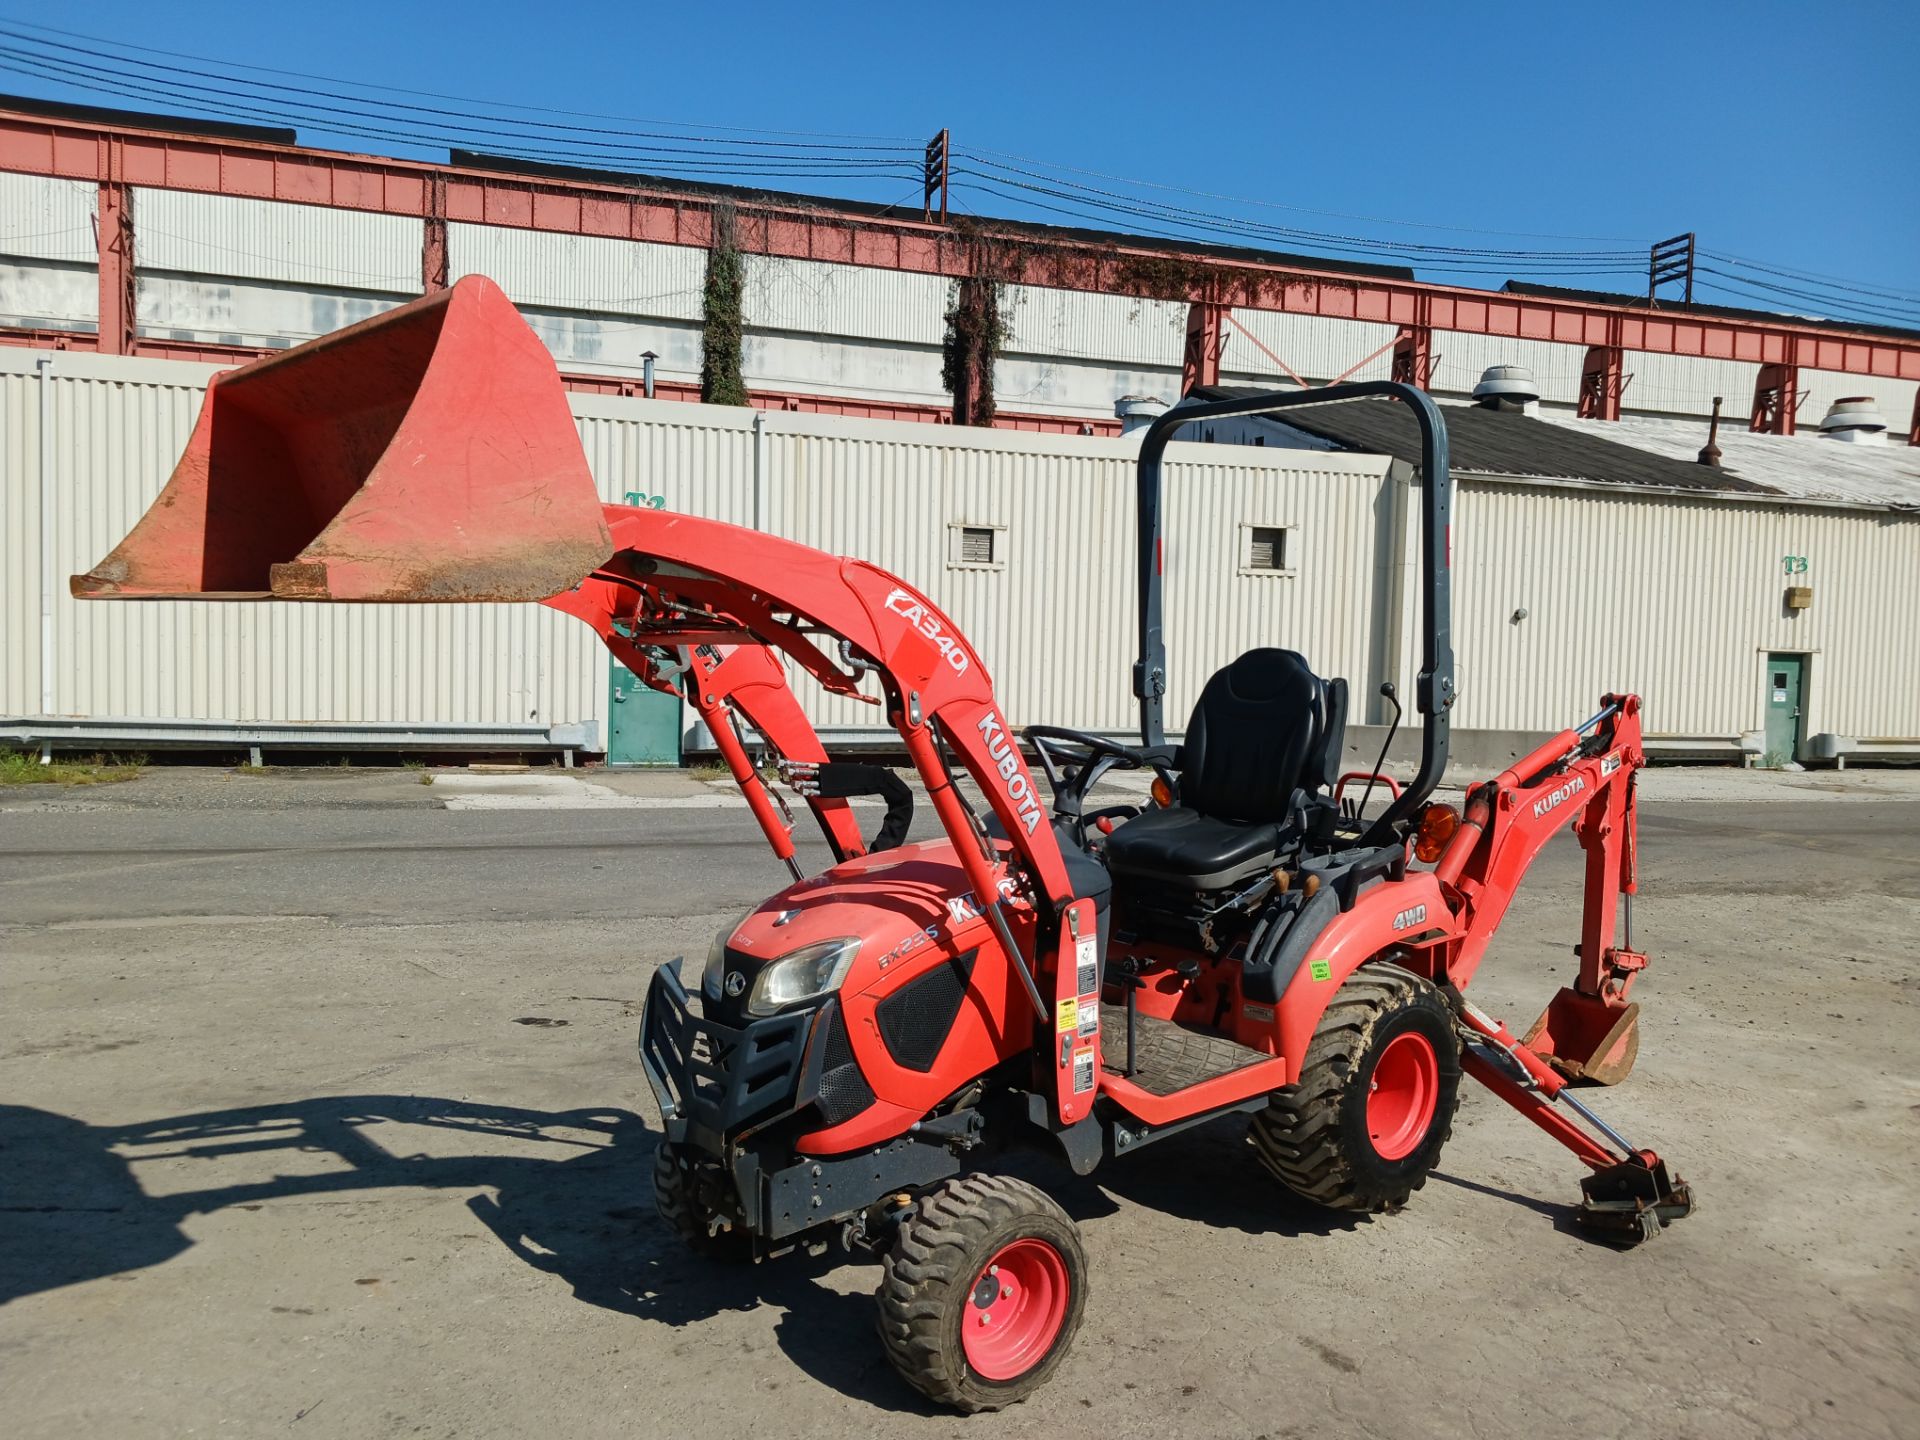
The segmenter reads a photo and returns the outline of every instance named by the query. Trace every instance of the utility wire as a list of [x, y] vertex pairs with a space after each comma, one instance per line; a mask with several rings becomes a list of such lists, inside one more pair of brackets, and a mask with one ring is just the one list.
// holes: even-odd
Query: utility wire
[[[0, 71], [114, 96], [132, 95], [188, 110], [282, 125], [292, 123], [382, 144], [494, 149], [521, 159], [610, 168], [631, 164], [675, 178], [832, 179], [922, 184], [920, 144], [901, 137], [697, 125], [496, 102], [189, 55], [12, 19], [1, 24]], [[983, 148], [953, 151], [952, 188], [1095, 226], [1120, 224], [1137, 233], [1188, 242], [1199, 235], [1234, 243], [1302, 245], [1343, 257], [1404, 262], [1455, 275], [1622, 276], [1646, 274], [1645, 251], [1634, 249], [1541, 249], [1433, 243], [1283, 225], [1138, 193], [1147, 191], [1233, 206], [1324, 215], [1399, 228], [1512, 238], [1617, 242], [1619, 238], [1483, 230], [1321, 210], [1126, 177]], [[1920, 292], [1878, 287], [1702, 248], [1697, 256], [1732, 268], [1697, 264], [1700, 285], [1777, 305], [1785, 298], [1887, 323], [1920, 324]], [[302, 86], [232, 74], [234, 69], [315, 83]], [[553, 121], [502, 117], [499, 109], [558, 117]], [[343, 89], [412, 97], [408, 101], [344, 93]]]
[[[505, 100], [482, 100], [430, 90], [421, 90], [257, 65], [241, 61], [217, 62], [239, 69], [387, 93], [491, 106], [530, 113], [566, 116], [577, 119], [613, 120], [626, 124], [658, 125], [683, 130], [828, 139], [887, 141], [918, 150], [923, 142], [911, 137], [772, 129], [660, 120], [529, 105]], [[73, 40], [83, 40], [120, 49], [211, 64], [205, 57], [74, 32], [14, 18], [7, 23]]]

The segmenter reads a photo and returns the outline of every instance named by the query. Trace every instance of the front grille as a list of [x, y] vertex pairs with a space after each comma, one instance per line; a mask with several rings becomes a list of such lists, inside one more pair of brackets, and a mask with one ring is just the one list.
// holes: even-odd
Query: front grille
[[831, 1127], [856, 1116], [874, 1103], [876, 1097], [855, 1059], [844, 1017], [839, 1007], [834, 1006], [823, 1061], [823, 1067], [816, 1105], [825, 1127]]

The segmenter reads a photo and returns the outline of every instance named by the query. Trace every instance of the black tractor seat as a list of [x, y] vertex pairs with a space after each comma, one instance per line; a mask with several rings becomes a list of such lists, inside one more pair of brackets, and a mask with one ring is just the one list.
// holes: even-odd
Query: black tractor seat
[[1335, 780], [1343, 749], [1347, 688], [1345, 680], [1322, 680], [1296, 652], [1269, 648], [1247, 652], [1210, 678], [1195, 707], [1175, 763], [1180, 782], [1177, 805], [1144, 811], [1116, 828], [1105, 843], [1105, 858], [1114, 878], [1157, 881], [1196, 891], [1218, 889], [1258, 872], [1284, 851], [1298, 846], [1332, 808], [1327, 792]]

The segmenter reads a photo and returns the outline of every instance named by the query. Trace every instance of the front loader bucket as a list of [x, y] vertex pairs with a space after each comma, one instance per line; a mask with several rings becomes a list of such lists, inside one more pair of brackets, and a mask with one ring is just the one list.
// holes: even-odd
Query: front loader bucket
[[571, 588], [608, 558], [614, 548], [556, 368], [544, 347], [497, 286], [478, 276], [358, 324], [214, 377], [191, 440], [164, 489], [128, 536], [92, 570], [70, 580], [76, 598], [226, 597], [369, 601], [534, 601]]

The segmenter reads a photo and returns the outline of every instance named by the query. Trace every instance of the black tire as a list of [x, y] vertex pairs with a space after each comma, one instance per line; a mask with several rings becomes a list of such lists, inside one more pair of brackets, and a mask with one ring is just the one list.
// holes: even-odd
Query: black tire
[[672, 1144], [663, 1142], [656, 1148], [653, 1171], [654, 1194], [658, 1214], [692, 1251], [706, 1258], [731, 1263], [749, 1262], [752, 1255], [751, 1239], [739, 1225], [717, 1229], [711, 1222], [724, 1212], [726, 1177], [711, 1161], [693, 1159]]
[[[1389, 964], [1370, 963], [1355, 971], [1336, 991], [1312, 1037], [1297, 1084], [1276, 1092], [1253, 1120], [1250, 1136], [1264, 1166], [1293, 1192], [1317, 1204], [1344, 1211], [1387, 1212], [1401, 1208], [1426, 1181], [1450, 1136], [1460, 1080], [1459, 1043], [1450, 1008], [1431, 982]], [[1369, 1131], [1368, 1101], [1376, 1067], [1390, 1044], [1408, 1034], [1423, 1037], [1432, 1047], [1437, 1094], [1424, 1135], [1395, 1158], [1384, 1158]]]
[[[908, 1382], [938, 1403], [967, 1412], [996, 1410], [1027, 1398], [1050, 1378], [1064, 1360], [1083, 1316], [1086, 1296], [1086, 1261], [1076, 1226], [1052, 1199], [1028, 1183], [1002, 1176], [978, 1175], [949, 1180], [918, 1200], [885, 1258], [882, 1282], [877, 1293], [879, 1334], [892, 1364]], [[986, 1267], [1018, 1241], [1038, 1241], [1056, 1256], [1065, 1278], [1064, 1313], [1045, 1348], [1014, 1374], [992, 1379], [977, 1370], [970, 1358], [964, 1328], [982, 1315], [980, 1287], [989, 1285]]]

